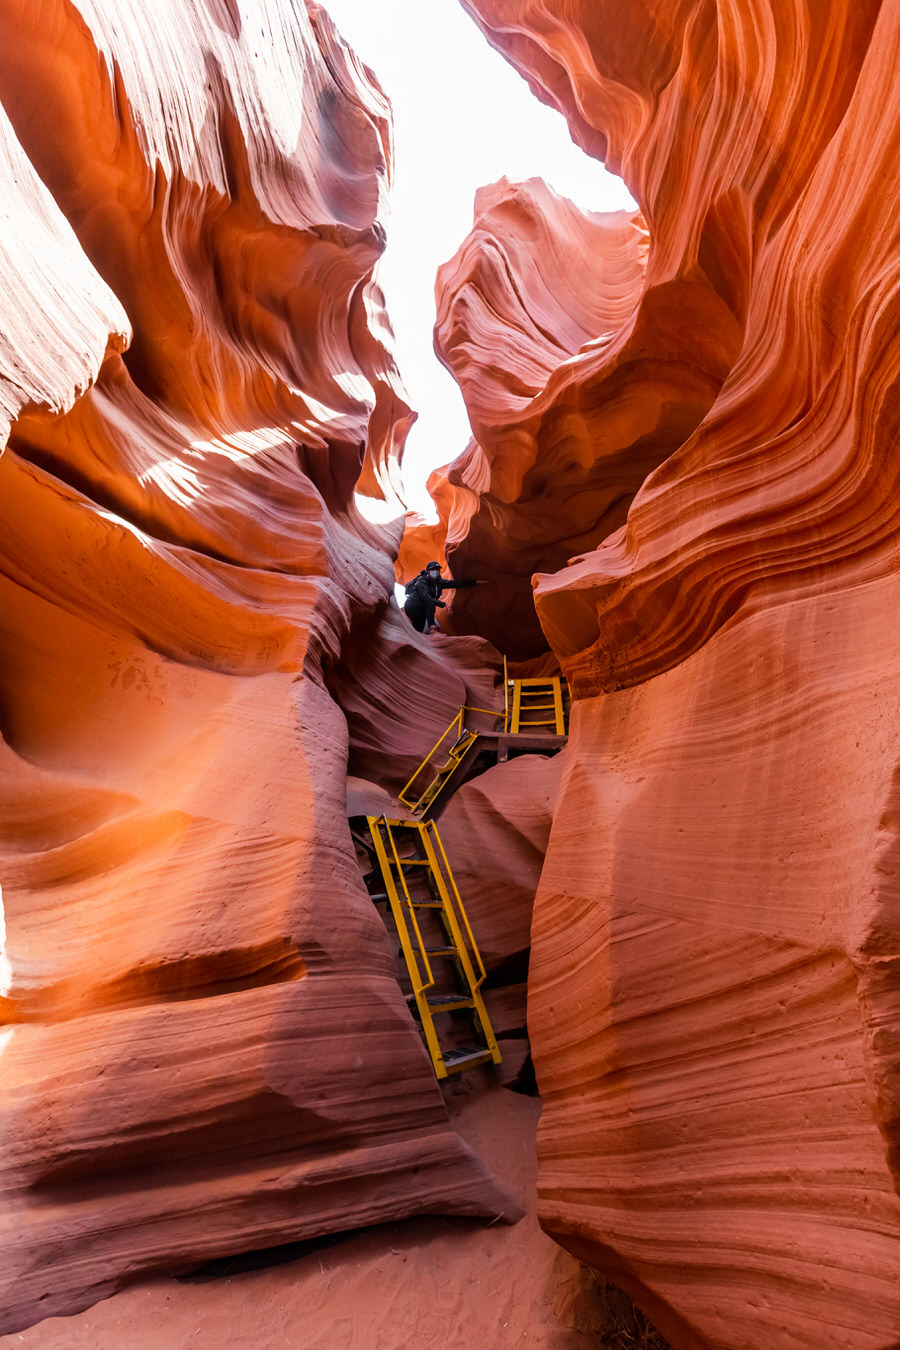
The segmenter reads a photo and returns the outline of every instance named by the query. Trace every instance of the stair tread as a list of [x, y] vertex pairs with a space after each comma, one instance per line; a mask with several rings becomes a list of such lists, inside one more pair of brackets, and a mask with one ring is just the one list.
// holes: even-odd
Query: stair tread
[[438, 947], [425, 947], [425, 953], [429, 956], [453, 956], [457, 955], [457, 948], [452, 946], [442, 946]]
[[447, 1068], [460, 1067], [482, 1061], [488, 1061], [492, 1059], [491, 1051], [484, 1046], [479, 1047], [461, 1047], [457, 1049], [444, 1051], [443, 1056], [444, 1063]]
[[429, 1008], [434, 1010], [445, 1009], [451, 1009], [459, 1007], [474, 1008], [475, 1004], [472, 998], [463, 994], [457, 995], [450, 995], [432, 994], [426, 996], [426, 1002]]

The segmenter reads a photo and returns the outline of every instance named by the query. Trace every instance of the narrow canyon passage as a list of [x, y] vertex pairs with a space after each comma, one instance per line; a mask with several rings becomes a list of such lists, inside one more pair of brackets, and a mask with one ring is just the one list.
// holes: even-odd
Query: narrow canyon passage
[[[900, 0], [828, 8], [799, 0], [459, 0], [466, 17], [589, 154], [622, 178], [637, 205], [617, 211], [584, 210], [537, 177], [482, 184], [469, 229], [436, 273], [434, 349], [464, 399], [469, 441], [428, 479], [435, 519], [406, 514], [401, 461], [417, 413], [403, 383], [380, 279], [395, 165], [391, 97], [314, 0], [37, 0], [0, 9], [0, 172], [4, 185], [0, 494], [0, 1344], [44, 1346], [448, 1347], [530, 1345], [558, 1350], [895, 1350], [900, 1343], [897, 869], [900, 653], [896, 632], [900, 242], [896, 212]], [[438, 924], [420, 944], [469, 983], [417, 988], [386, 879], [424, 862], [414, 851], [380, 874], [373, 820], [437, 821], [473, 940], [454, 934], [445, 897], [418, 893]], [[567, 719], [539, 745], [502, 746], [511, 680], [558, 680]], [[416, 631], [394, 592], [434, 564], [448, 582], [436, 632]], [[454, 725], [461, 770], [440, 802], [408, 796], [413, 773]], [[283, 1249], [284, 1265], [175, 1282], [205, 1265]], [[437, 1052], [429, 1037], [428, 997], [470, 1023]], [[473, 1039], [482, 1063], [443, 1081]]]

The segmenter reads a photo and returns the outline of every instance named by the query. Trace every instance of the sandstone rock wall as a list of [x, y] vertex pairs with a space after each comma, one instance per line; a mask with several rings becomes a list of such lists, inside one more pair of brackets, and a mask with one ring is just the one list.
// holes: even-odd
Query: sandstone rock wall
[[[569, 750], [535, 914], [528, 1017], [544, 1107], [540, 1139], [540, 1205], [547, 1230], [635, 1292], [677, 1346], [893, 1348], [900, 1338], [898, 1152], [898, 892], [896, 875], [900, 689], [896, 511], [900, 272], [896, 63], [900, 54], [900, 4], [890, 0], [839, 7], [765, 0], [654, 0], [627, 6], [593, 0], [462, 0], [465, 7], [543, 99], [564, 111], [577, 141], [624, 175], [648, 228], [646, 275], [634, 310], [590, 375], [562, 361], [543, 386], [603, 387], [604, 373], [623, 372], [615, 404], [626, 424], [660, 390], [659, 407], [682, 406], [669, 436], [649, 425], [645, 460], [624, 437], [621, 526], [536, 585], [537, 614], [576, 694]], [[489, 389], [507, 429], [522, 415], [518, 394], [496, 377], [485, 336], [489, 298], [508, 294], [493, 277], [480, 312], [468, 301], [452, 343], [472, 408]], [[449, 478], [469, 476], [471, 529], [455, 546], [475, 570], [482, 552], [479, 521], [508, 462], [491, 425], [475, 482], [471, 450]], [[603, 442], [604, 418], [583, 438], [552, 438], [555, 501], [581, 490], [580, 446]], [[508, 220], [463, 245], [464, 275], [481, 276], [513, 236]], [[622, 371], [620, 356], [640, 331], [668, 336], [672, 363]], [[467, 295], [465, 280], [448, 275], [443, 312]], [[529, 499], [525, 479], [508, 509], [513, 517]], [[532, 337], [534, 369], [545, 359], [546, 339]]]
[[740, 334], [734, 315], [697, 266], [676, 277], [647, 272], [647, 233], [641, 215], [583, 213], [537, 180], [522, 184], [500, 183], [477, 194], [473, 232], [437, 277], [436, 350], [460, 383], [475, 436], [435, 494], [447, 532], [447, 556], [454, 573], [487, 577], [494, 584], [459, 598], [453, 617], [458, 631], [485, 631], [514, 658], [538, 655], [547, 646], [532, 609], [531, 574], [563, 567], [570, 558], [598, 545], [624, 521], [632, 498], [648, 474], [686, 438], [710, 407], [738, 350]]
[[[0, 859], [3, 891], [0, 1161], [3, 1327], [80, 1307], [137, 1273], [421, 1211], [496, 1213], [507, 1206], [488, 1174], [452, 1131], [429, 1062], [394, 978], [394, 954], [360, 880], [344, 812], [349, 726], [325, 684], [388, 610], [397, 540], [356, 513], [353, 490], [388, 490], [411, 415], [393, 364], [375, 273], [392, 156], [387, 101], [320, 9], [279, 1], [37, 1], [0, 10], [4, 291], [10, 307], [0, 350], [0, 407], [13, 430], [0, 462]], [[408, 628], [398, 637], [408, 678], [432, 692], [416, 723], [422, 740], [446, 725], [467, 687]]]

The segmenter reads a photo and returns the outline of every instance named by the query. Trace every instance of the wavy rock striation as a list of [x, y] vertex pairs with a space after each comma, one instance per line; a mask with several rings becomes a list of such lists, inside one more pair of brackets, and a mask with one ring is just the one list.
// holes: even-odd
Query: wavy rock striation
[[[1, 173], [10, 221], [0, 253], [9, 310], [0, 352], [0, 409], [13, 430], [0, 463], [0, 799], [3, 892], [0, 1159], [3, 1324], [8, 1329], [83, 1306], [135, 1274], [425, 1210], [493, 1214], [510, 1207], [484, 1168], [452, 1130], [428, 1060], [395, 980], [393, 951], [361, 882], [344, 813], [348, 723], [325, 685], [390, 605], [393, 540], [356, 513], [353, 492], [388, 490], [411, 416], [395, 371], [375, 273], [392, 161], [386, 99], [316, 5], [222, 1], [40, 0], [0, 16]], [[409, 676], [456, 706], [466, 679], [438, 671], [433, 648], [404, 633]]]
[[[536, 585], [537, 613], [577, 695], [568, 755], [535, 914], [528, 1017], [544, 1107], [539, 1145], [542, 1220], [551, 1234], [635, 1292], [677, 1346], [889, 1348], [900, 1338], [900, 1102], [897, 874], [900, 652], [892, 634], [900, 571], [896, 527], [900, 278], [898, 171], [900, 4], [893, 0], [827, 8], [796, 0], [650, 0], [627, 7], [604, 0], [462, 0], [465, 7], [543, 99], [565, 112], [576, 140], [624, 176], [646, 222], [649, 246], [641, 291], [604, 351], [559, 364], [547, 377], [547, 301], [539, 296], [528, 350], [496, 368], [489, 349], [510, 308], [494, 259], [513, 256], [508, 219], [471, 237], [445, 276], [438, 338], [466, 391], [479, 443], [448, 476], [469, 494], [468, 519], [447, 549], [479, 567], [481, 514], [497, 513], [494, 477], [511, 482], [507, 521], [529, 506], [537, 398], [543, 419], [537, 472], [552, 474], [556, 502], [580, 492], [593, 445], [621, 448], [622, 469], [596, 455], [595, 481], [619, 484], [620, 527]], [[567, 383], [591, 396], [620, 379], [589, 430], [571, 435], [540, 403]], [[640, 333], [651, 363], [623, 365]], [[647, 414], [655, 390], [669, 421]], [[516, 256], [517, 277], [538, 265]], [[527, 467], [518, 487], [509, 460]]]
[[515, 658], [537, 655], [546, 648], [533, 611], [531, 574], [563, 567], [571, 557], [594, 547], [624, 522], [630, 502], [647, 475], [679, 445], [709, 409], [739, 349], [740, 331], [734, 315], [697, 267], [676, 278], [648, 273], [646, 229], [640, 215], [584, 213], [537, 180], [515, 185], [502, 181], [476, 195], [474, 228], [454, 258], [438, 272], [436, 351], [460, 383], [475, 438], [447, 472], [446, 502], [436, 495], [447, 530], [447, 557], [455, 573], [484, 576], [496, 584], [459, 599], [454, 610], [458, 630], [486, 631]]

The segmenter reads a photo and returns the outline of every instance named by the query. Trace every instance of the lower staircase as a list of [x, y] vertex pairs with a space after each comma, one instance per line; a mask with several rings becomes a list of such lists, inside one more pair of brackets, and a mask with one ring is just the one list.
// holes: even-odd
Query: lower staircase
[[383, 815], [366, 817], [378, 869], [370, 874], [375, 885], [383, 885], [381, 892], [370, 885], [372, 899], [388, 902], [408, 972], [411, 990], [407, 997], [418, 1017], [437, 1077], [441, 1079], [478, 1064], [502, 1061], [481, 992], [487, 974], [434, 822], [391, 819]]

